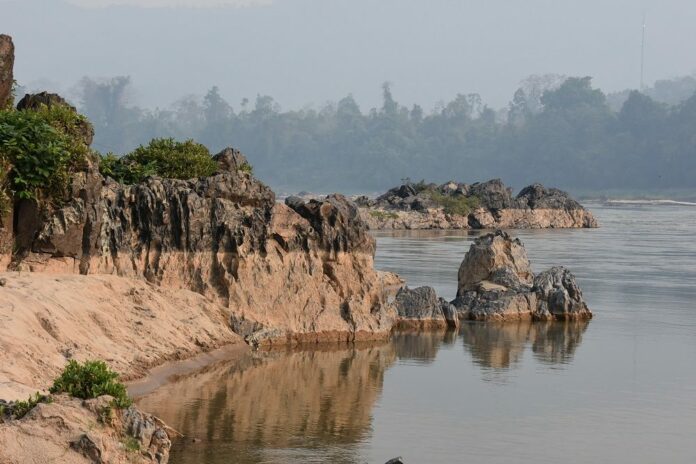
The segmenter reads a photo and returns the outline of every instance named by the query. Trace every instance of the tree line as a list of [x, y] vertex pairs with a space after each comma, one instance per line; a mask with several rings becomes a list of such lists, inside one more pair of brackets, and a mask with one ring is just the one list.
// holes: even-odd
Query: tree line
[[427, 112], [419, 104], [407, 108], [396, 100], [388, 83], [383, 85], [382, 106], [364, 112], [351, 95], [321, 108], [283, 111], [271, 96], [258, 95], [253, 103], [245, 99], [235, 110], [221, 95], [217, 87], [211, 88], [203, 98], [185, 97], [166, 109], [149, 110], [128, 104], [130, 78], [122, 77], [99, 81], [87, 78], [81, 80], [79, 106], [95, 126], [94, 148], [102, 152], [126, 153], [156, 137], [193, 138], [215, 152], [229, 145], [242, 150], [254, 166], [256, 175], [280, 191], [341, 191], [351, 193], [380, 191], [399, 183], [403, 177], [439, 182], [450, 180], [473, 182], [498, 177], [516, 188], [535, 182], [586, 193], [613, 190], [651, 191], [669, 189], [692, 189], [696, 187], [696, 87], [682, 80], [665, 103], [652, 97], [650, 92], [628, 91], [608, 96], [592, 85], [591, 77], [565, 77], [549, 75], [528, 78], [513, 96], [507, 108], [495, 112], [476, 94], [461, 94]]

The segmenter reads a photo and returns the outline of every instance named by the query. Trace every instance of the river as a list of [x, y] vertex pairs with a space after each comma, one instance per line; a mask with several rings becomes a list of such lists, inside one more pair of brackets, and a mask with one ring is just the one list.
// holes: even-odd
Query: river
[[[407, 464], [464, 462], [471, 463], [691, 463], [696, 461], [696, 294], [696, 207], [685, 205], [649, 205], [621, 204], [612, 206], [589, 205], [600, 221], [601, 229], [513, 231], [525, 244], [535, 273], [556, 264], [566, 266], [574, 272], [596, 318], [585, 324], [500, 324], [465, 323], [457, 333], [396, 334], [389, 343], [256, 353], [233, 361], [220, 360], [190, 374], [179, 376], [137, 401], [188, 437], [173, 444], [172, 464], [225, 463], [383, 463], [391, 457], [402, 456]], [[457, 269], [474, 236], [462, 231], [378, 232], [376, 267], [399, 273], [411, 286], [430, 285], [448, 300], [455, 295]]]

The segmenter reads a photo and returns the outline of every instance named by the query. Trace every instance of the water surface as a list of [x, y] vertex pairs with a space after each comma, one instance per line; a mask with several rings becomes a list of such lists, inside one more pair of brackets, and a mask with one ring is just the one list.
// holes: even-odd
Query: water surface
[[[253, 354], [240, 361], [222, 361], [175, 380], [137, 401], [189, 437], [174, 444], [171, 463], [380, 463], [400, 454], [407, 463], [581, 463], [596, 462], [639, 463], [696, 463], [696, 287], [696, 208], [685, 205], [592, 205], [602, 227], [595, 230], [514, 231], [524, 242], [536, 272], [557, 264], [567, 265], [576, 275], [595, 317], [590, 323], [557, 324], [466, 324], [456, 333], [397, 334], [389, 343]], [[455, 295], [457, 269], [473, 237], [465, 232], [379, 232], [376, 266], [399, 273], [413, 286], [432, 285], [446, 299]]]

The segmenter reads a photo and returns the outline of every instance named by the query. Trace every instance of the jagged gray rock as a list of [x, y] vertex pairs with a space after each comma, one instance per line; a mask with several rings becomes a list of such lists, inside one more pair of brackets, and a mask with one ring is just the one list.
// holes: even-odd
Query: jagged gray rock
[[554, 267], [537, 275], [534, 280], [534, 291], [537, 297], [537, 312], [539, 318], [569, 319], [590, 318], [592, 315], [584, 300], [580, 289], [573, 274], [567, 269], [563, 267]]
[[486, 320], [525, 319], [530, 318], [540, 320], [565, 319], [588, 319], [593, 316], [583, 299], [574, 277], [566, 268], [555, 267], [534, 277], [524, 247], [519, 239], [514, 239], [504, 232], [497, 231], [478, 238], [472, 244], [460, 267], [457, 297], [452, 302], [460, 319]]

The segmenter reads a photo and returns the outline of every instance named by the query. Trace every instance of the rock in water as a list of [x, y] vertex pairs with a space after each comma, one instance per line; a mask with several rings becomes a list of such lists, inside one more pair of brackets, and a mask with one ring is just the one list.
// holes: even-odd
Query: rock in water
[[563, 267], [554, 267], [537, 275], [534, 280], [534, 290], [536, 294], [538, 305], [537, 314], [538, 318], [559, 319], [588, 319], [593, 316], [583, 299], [582, 292], [576, 282], [574, 275], [567, 269]]
[[399, 319], [398, 320], [398, 325], [403, 328], [432, 328], [457, 327], [459, 322], [455, 308], [449, 303], [443, 299], [437, 297], [435, 290], [432, 287], [424, 286], [413, 289], [406, 287], [400, 289], [397, 294], [395, 300], [395, 305]]
[[478, 289], [482, 283], [488, 282], [516, 289], [523, 287], [531, 287], [533, 282], [533, 275], [526, 251], [523, 245], [519, 239], [513, 239], [505, 232], [498, 230], [493, 233], [482, 236], [475, 240], [460, 266], [458, 276], [458, 289], [457, 296], [462, 296], [465, 292]]
[[14, 54], [14, 47], [11, 36], [0, 34], [0, 110], [6, 108], [10, 103], [12, 99], [13, 76]]
[[507, 233], [501, 231], [477, 238], [471, 246], [460, 267], [457, 297], [452, 303], [455, 307], [461, 319], [488, 320], [523, 319], [531, 318], [540, 320], [563, 319], [588, 319], [593, 316], [582, 298], [582, 294], [572, 274], [566, 268], [556, 267], [542, 273], [535, 278], [531, 269], [526, 251], [520, 240], [511, 238]]

